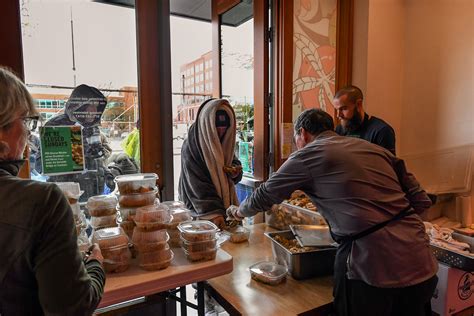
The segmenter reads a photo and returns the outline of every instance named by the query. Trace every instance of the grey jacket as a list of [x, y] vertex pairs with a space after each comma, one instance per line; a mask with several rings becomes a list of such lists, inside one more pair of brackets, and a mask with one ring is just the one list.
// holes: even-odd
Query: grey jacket
[[58, 187], [54, 184], [21, 179], [16, 176], [22, 161], [15, 162], [0, 162], [0, 248], [2, 252], [0, 259], [0, 315], [91, 315], [101, 299], [105, 282], [105, 273], [98, 261], [92, 260], [85, 264], [77, 246], [77, 239], [72, 212], [66, 199]]

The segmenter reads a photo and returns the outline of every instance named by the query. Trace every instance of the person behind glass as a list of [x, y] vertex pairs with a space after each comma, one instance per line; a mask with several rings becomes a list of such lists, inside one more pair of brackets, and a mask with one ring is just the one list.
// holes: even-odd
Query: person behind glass
[[333, 105], [337, 113], [337, 117], [340, 119], [340, 123], [335, 130], [339, 135], [360, 138], [383, 147], [396, 154], [395, 137], [395, 133], [392, 127], [383, 120], [365, 113], [363, 106], [363, 93], [357, 86], [347, 86], [336, 92], [333, 102]]
[[179, 182], [179, 197], [193, 213], [195, 217], [212, 221], [220, 227], [225, 226], [225, 211], [231, 205], [239, 205], [234, 185], [242, 179], [242, 169], [240, 161], [234, 155], [234, 150], [236, 134], [236, 124], [234, 111], [227, 100], [221, 99], [212, 99], [204, 102], [200, 107], [195, 122], [190, 127], [187, 139], [183, 143], [181, 154], [181, 172]]
[[66, 198], [56, 184], [33, 181], [28, 179], [21, 179], [17, 175], [24, 162], [23, 155], [29, 133], [36, 128], [39, 117], [32, 98], [24, 84], [12, 72], [0, 67], [0, 246], [2, 253], [0, 260], [0, 315], [91, 315], [102, 298], [105, 279], [105, 273], [102, 266], [103, 257], [97, 245], [93, 245], [90, 250], [91, 254], [84, 259], [78, 249], [76, 232], [72, 211]]
[[436, 275], [438, 264], [431, 251], [423, 223], [419, 215], [431, 206], [431, 201], [414, 176], [406, 170], [404, 162], [384, 148], [360, 139], [339, 136], [334, 132], [333, 118], [320, 109], [310, 109], [301, 113], [294, 124], [295, 142], [298, 149], [275, 173], [238, 207], [230, 207], [227, 212], [230, 218], [241, 219], [245, 216], [252, 216], [261, 211], [265, 211], [289, 197], [294, 190], [302, 190], [312, 201], [329, 226], [334, 239], [339, 243], [334, 268], [334, 306], [338, 315], [426, 315], [431, 315], [429, 303], [437, 283]]

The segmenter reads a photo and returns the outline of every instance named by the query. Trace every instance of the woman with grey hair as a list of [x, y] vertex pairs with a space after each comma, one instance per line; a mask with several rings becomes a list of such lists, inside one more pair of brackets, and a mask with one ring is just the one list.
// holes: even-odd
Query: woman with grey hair
[[100, 249], [95, 244], [90, 250], [91, 254], [84, 259], [78, 249], [76, 232], [72, 212], [66, 198], [55, 184], [38, 182], [17, 177], [19, 170], [24, 163], [23, 154], [27, 141], [28, 134], [35, 129], [39, 117], [32, 98], [24, 84], [11, 72], [0, 66], [0, 248], [3, 252], [0, 261], [0, 315], [89, 315], [93, 313], [102, 296], [105, 279]]

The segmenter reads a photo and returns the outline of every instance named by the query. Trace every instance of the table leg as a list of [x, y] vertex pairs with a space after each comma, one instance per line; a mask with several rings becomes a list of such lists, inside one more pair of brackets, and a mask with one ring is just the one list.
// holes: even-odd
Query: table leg
[[180, 301], [181, 315], [183, 316], [187, 316], [187, 307], [186, 302], [187, 298], [186, 293], [186, 286], [181, 286], [179, 292], [180, 290]]
[[205, 306], [204, 293], [205, 289], [204, 286], [204, 282], [197, 282], [197, 307], [198, 316], [205, 316]]

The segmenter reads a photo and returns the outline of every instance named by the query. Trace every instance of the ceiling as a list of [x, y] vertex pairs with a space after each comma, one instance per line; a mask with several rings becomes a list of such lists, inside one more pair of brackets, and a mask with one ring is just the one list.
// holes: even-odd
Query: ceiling
[[[170, 7], [171, 15], [211, 22], [211, 0], [170, 0]], [[253, 17], [253, 0], [241, 0], [243, 1], [222, 15], [222, 24], [235, 27], [249, 20]], [[113, 5], [116, 5], [131, 8], [135, 8], [135, 0], [93, 0], [96, 2]]]

